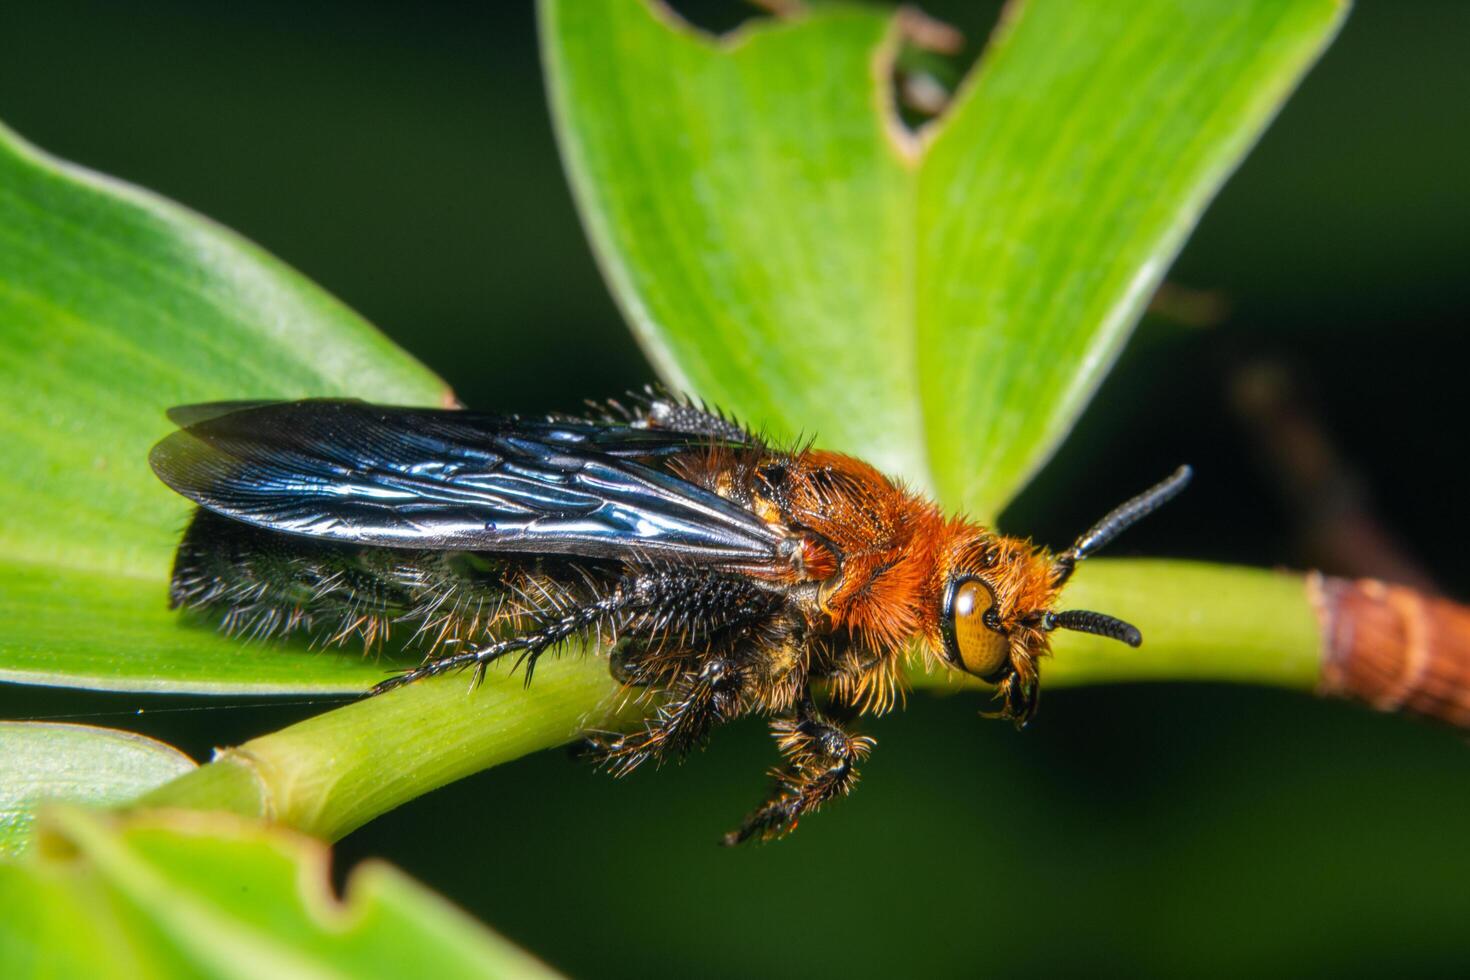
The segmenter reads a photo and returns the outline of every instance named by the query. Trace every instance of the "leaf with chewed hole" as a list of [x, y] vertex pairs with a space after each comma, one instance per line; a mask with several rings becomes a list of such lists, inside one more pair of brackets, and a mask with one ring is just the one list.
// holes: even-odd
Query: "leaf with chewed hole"
[[824, 446], [857, 454], [983, 519], [993, 517], [1057, 447], [1097, 386], [1201, 211], [1332, 36], [1346, 8], [1340, 0], [1142, 0], [1125, 4], [1035, 0], [1010, 4], [996, 35], [942, 117], [914, 138], [892, 118], [889, 75], [906, 20], [879, 9], [830, 5], [790, 19], [755, 22], [728, 38], [705, 37], [644, 0], [542, 0], [544, 47], [558, 136], [586, 226], [611, 286], [649, 355], [666, 378], [788, 438], [815, 433]]

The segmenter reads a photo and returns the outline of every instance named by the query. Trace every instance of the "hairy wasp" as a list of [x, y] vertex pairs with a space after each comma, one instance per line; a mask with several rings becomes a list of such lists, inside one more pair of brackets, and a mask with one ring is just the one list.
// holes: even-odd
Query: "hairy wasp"
[[1023, 726], [1037, 709], [1039, 662], [1055, 629], [1085, 631], [1139, 646], [1139, 630], [1103, 613], [1055, 608], [1076, 564], [1184, 488], [1188, 467], [1112, 512], [1068, 548], [1056, 554], [955, 516], [853, 457], [807, 447], [779, 448], [698, 403], [652, 391], [627, 404], [608, 402], [583, 417], [524, 418], [333, 400], [210, 404], [172, 410], [180, 429], [153, 447], [150, 464], [167, 486], [200, 505], [176, 553], [171, 604], [219, 613], [225, 629], [256, 635], [302, 632], [322, 642], [359, 638], [371, 649], [394, 628], [408, 627], [426, 650], [422, 664], [378, 685], [374, 694], [429, 676], [514, 658], [529, 682], [538, 658], [570, 638], [591, 635], [614, 644], [613, 669], [620, 682], [661, 695], [650, 716], [630, 734], [588, 734], [587, 753], [620, 774], [648, 760], [682, 757], [721, 723], [751, 713], [769, 716], [784, 761], [768, 798], [725, 841], [778, 838], [827, 801], [848, 792], [874, 741], [846, 730], [849, 719], [891, 707], [912, 654], [996, 684], [999, 715]]

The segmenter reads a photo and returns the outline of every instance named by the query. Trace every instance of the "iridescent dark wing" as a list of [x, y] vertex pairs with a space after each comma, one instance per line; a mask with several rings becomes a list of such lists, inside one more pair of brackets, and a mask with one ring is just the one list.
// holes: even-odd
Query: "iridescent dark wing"
[[190, 406], [175, 415], [195, 421], [159, 442], [149, 455], [154, 471], [171, 488], [213, 512], [276, 531], [375, 546], [558, 554], [625, 559], [637, 557], [757, 565], [777, 562], [782, 534], [747, 511], [658, 467], [659, 458], [707, 444], [707, 439], [677, 432], [571, 420], [531, 421], [469, 412], [380, 406], [345, 400], [313, 400], [224, 407]]

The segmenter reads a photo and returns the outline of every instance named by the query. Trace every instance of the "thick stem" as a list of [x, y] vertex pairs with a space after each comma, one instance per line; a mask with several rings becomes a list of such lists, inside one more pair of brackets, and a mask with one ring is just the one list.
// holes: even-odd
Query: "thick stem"
[[1373, 580], [1350, 580], [1314, 575], [1308, 578], [1309, 593], [1320, 622], [1323, 639], [1323, 676], [1320, 693], [1359, 700], [1380, 711], [1416, 714], [1462, 728], [1470, 728], [1470, 608], [1408, 588]]
[[1318, 627], [1305, 593], [1303, 576], [1248, 568], [1166, 561], [1098, 561], [1083, 566], [1063, 596], [1063, 606], [1098, 610], [1136, 624], [1144, 635], [1144, 645], [1136, 650], [1114, 641], [1075, 633], [1054, 633], [1055, 656], [1043, 669], [1044, 682], [1055, 685], [1090, 684], [1118, 681], [1207, 681], [1261, 684], [1311, 691], [1320, 677], [1320, 643]]
[[491, 673], [473, 694], [468, 689], [468, 675], [433, 678], [339, 708], [219, 753], [215, 760], [141, 798], [143, 805], [217, 809], [268, 818], [326, 839], [339, 838], [372, 818], [447, 783], [529, 753], [566, 742], [583, 729], [613, 723], [619, 708], [618, 688], [600, 657], [569, 655], [541, 660], [529, 689], [520, 677]]
[[[585, 728], [612, 724], [619, 709], [618, 689], [601, 657], [564, 656], [539, 665], [533, 685], [524, 689], [519, 676], [493, 675], [471, 696], [464, 676], [433, 679], [343, 707], [221, 753], [216, 760], [144, 796], [142, 804], [220, 809], [266, 817], [319, 836], [334, 839], [388, 810], [451, 781], [536, 750], [561, 744]], [[1146, 637], [1142, 649], [1079, 634], [1058, 635], [1055, 657], [1042, 668], [1046, 685], [1148, 680], [1208, 680], [1266, 684], [1311, 691], [1319, 681], [1319, 632], [1302, 576], [1179, 562], [1089, 561], [1066, 591], [1066, 605], [1101, 610], [1136, 623]], [[916, 674], [916, 686], [951, 685], [953, 677]]]

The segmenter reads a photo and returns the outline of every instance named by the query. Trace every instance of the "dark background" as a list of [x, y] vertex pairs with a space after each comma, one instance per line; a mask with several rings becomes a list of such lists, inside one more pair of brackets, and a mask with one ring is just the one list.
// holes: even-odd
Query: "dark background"
[[[1162, 973], [1463, 973], [1470, 958], [1470, 753], [1455, 733], [1267, 689], [1157, 685], [1050, 692], [1038, 723], [1021, 736], [977, 718], [977, 699], [920, 697], [870, 729], [882, 739], [859, 792], [779, 845], [728, 852], [713, 843], [760, 795], [772, 753], [760, 724], [738, 724], [687, 765], [616, 782], [548, 752], [458, 783], [378, 820], [339, 845], [342, 864], [375, 854], [393, 861], [558, 967], [578, 975], [1043, 974], [1059, 971]], [[1139, 528], [1116, 551], [1424, 578], [1464, 598], [1467, 478], [1462, 465], [1470, 207], [1470, 4], [1369, 0], [1214, 205], [1170, 275], [1224, 310], [1202, 322], [1146, 321], [1075, 434], [1003, 524], [1060, 544], [1114, 502], [1184, 459], [1201, 471], [1195, 488], [1164, 518]], [[159, 191], [249, 235], [346, 300], [446, 378], [469, 405], [519, 410], [566, 408], [650, 379], [594, 268], [557, 163], [541, 88], [530, 5], [9, 1], [0, 12], [0, 119], [49, 151]], [[146, 730], [196, 753], [281, 726], [306, 708], [148, 714]], [[139, 698], [11, 689], [6, 714], [137, 707]], [[928, 6], [983, 40], [995, 9], [958, 3]], [[694, 12], [704, 24], [731, 25], [739, 9], [708, 3]], [[1304, 467], [1322, 444], [1333, 449], [1326, 473]]]

